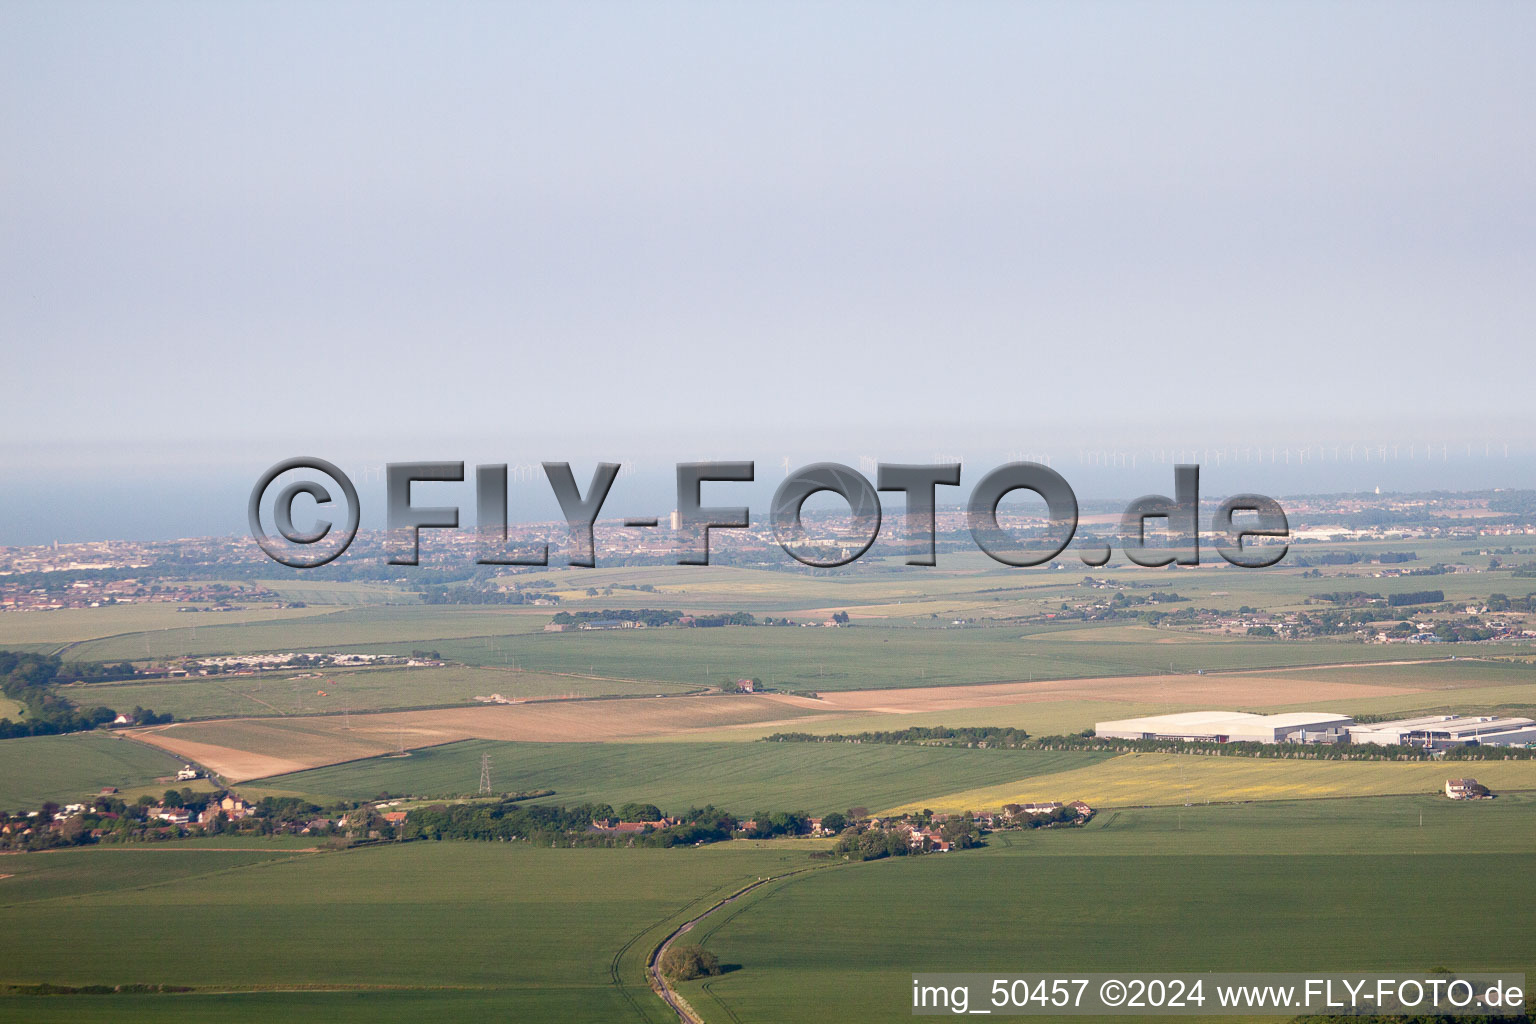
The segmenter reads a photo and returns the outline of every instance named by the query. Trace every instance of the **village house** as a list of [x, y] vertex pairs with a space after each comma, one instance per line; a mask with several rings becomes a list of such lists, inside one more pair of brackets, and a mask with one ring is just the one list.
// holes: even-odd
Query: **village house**
[[1446, 779], [1444, 790], [1447, 797], [1454, 800], [1481, 799], [1492, 795], [1474, 778]]
[[191, 813], [184, 808], [168, 808], [161, 805], [157, 805], [149, 808], [148, 815], [151, 819], [162, 821], [172, 825], [182, 826], [191, 823]]
[[670, 827], [680, 823], [680, 819], [664, 816], [658, 820], [641, 822], [619, 821], [615, 822], [611, 819], [593, 819], [590, 831], [621, 835], [634, 835]]
[[1021, 816], [1043, 815], [1052, 813], [1062, 807], [1062, 803], [1055, 801], [1048, 802], [1033, 802], [1020, 805], [1017, 814]]

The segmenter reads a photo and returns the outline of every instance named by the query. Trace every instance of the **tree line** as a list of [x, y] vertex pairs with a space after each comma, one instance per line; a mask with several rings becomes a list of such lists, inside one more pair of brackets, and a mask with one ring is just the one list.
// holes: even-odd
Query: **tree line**
[[[26, 714], [22, 722], [0, 717], [0, 739], [57, 734], [89, 730], [111, 723], [118, 715], [117, 710], [104, 706], [80, 708], [57, 692], [58, 684], [73, 682], [105, 682], [133, 678], [137, 672], [129, 662], [64, 662], [56, 655], [0, 650], [0, 693], [23, 705]], [[136, 707], [135, 720], [150, 724], [172, 721], [171, 714], [157, 715], [152, 711]]]
[[781, 732], [764, 737], [766, 742], [836, 743], [870, 743], [874, 744], [1020, 748], [1027, 745], [1029, 734], [1024, 730], [1011, 727], [958, 727], [932, 726], [886, 731], [869, 731], [852, 734], [813, 734], [801, 732]]

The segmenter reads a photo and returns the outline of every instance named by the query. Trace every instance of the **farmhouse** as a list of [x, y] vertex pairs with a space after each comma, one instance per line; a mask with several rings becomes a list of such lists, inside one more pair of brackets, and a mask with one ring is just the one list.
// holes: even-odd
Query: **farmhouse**
[[1027, 803], [1022, 805], [1019, 813], [1023, 815], [1037, 815], [1053, 813], [1063, 805], [1059, 801]]
[[1334, 743], [1346, 739], [1353, 720], [1347, 716], [1324, 712], [1297, 712], [1269, 715], [1224, 711], [1198, 711], [1096, 723], [1095, 734], [1102, 738], [1142, 740], [1176, 740], [1214, 742], [1305, 743]]
[[589, 831], [597, 833], [605, 833], [617, 835], [637, 835], [674, 826], [680, 823], [681, 819], [664, 816], [655, 821], [614, 821], [610, 819], [593, 819]]
[[1461, 778], [1457, 779], [1447, 779], [1445, 785], [1445, 795], [1454, 800], [1479, 799], [1488, 797], [1490, 792], [1473, 778]]

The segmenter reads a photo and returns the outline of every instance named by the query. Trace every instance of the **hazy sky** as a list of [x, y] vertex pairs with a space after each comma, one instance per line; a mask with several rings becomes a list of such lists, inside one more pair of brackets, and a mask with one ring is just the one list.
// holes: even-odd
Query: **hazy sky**
[[800, 447], [909, 452], [1164, 436], [1204, 443], [1305, 432], [1311, 438], [1457, 430], [1529, 441], [1536, 293], [1536, 6], [1528, 3], [418, 4], [84, 4], [0, 3], [0, 320], [6, 389], [0, 468], [33, 476], [53, 465], [255, 468], [297, 452], [377, 460], [500, 453], [511, 459], [643, 451], [662, 461]]

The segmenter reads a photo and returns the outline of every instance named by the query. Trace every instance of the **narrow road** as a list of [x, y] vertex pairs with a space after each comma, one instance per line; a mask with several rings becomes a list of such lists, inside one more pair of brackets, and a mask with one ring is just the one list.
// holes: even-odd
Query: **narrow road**
[[761, 878], [708, 907], [702, 912], [673, 931], [654, 949], [647, 963], [647, 970], [653, 990], [673, 1009], [682, 1024], [704, 1024], [702, 1019], [683, 998], [669, 986], [660, 968], [661, 959], [675, 940], [692, 930], [696, 924], [753, 890], [768, 883], [813, 869], [802, 868], [779, 875]]

